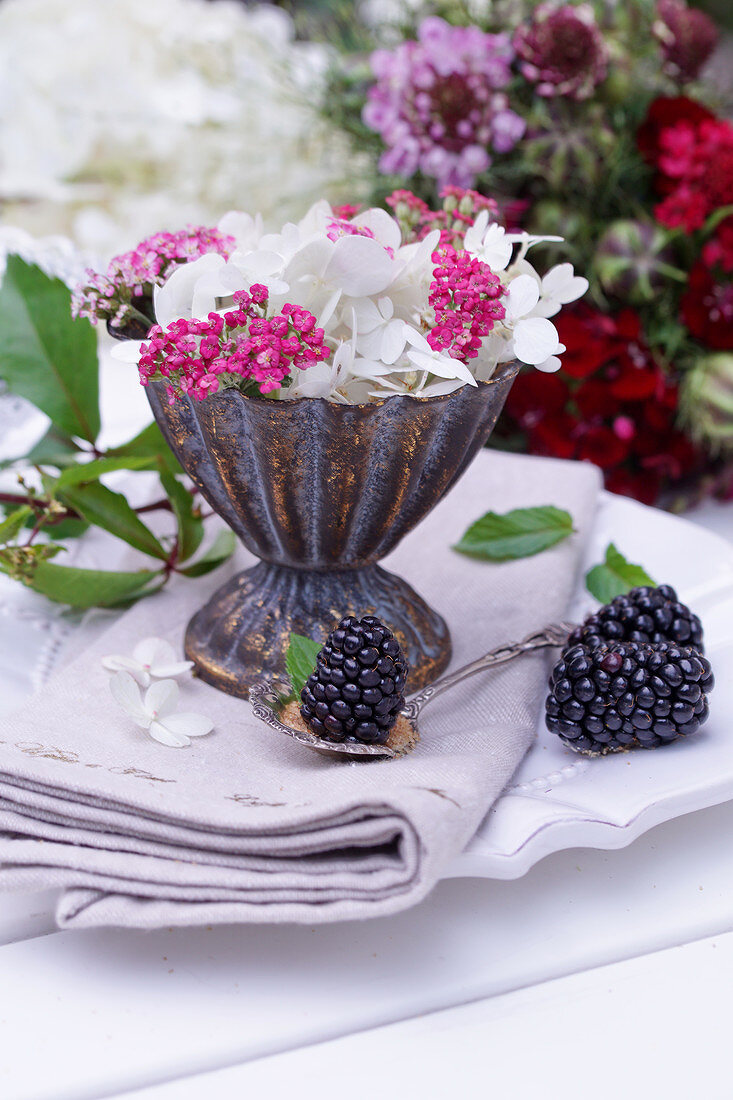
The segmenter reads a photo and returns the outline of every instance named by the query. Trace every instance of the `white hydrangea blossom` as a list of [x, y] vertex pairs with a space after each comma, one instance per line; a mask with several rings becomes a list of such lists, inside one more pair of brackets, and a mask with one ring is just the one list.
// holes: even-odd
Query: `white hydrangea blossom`
[[38, 235], [63, 232], [105, 260], [159, 229], [175, 230], [186, 224], [212, 224], [220, 210], [242, 205], [261, 210], [266, 220], [277, 224], [326, 191], [334, 198], [359, 191], [360, 159], [346, 153], [346, 140], [322, 121], [317, 108], [330, 55], [324, 46], [294, 41], [291, 17], [271, 5], [247, 6], [232, 0], [3, 0], [0, 9], [0, 192], [4, 220]]
[[[440, 237], [436, 230], [424, 242], [402, 245], [398, 222], [382, 209], [365, 210], [347, 223], [337, 218], [329, 204], [321, 199], [299, 223], [288, 223], [276, 234], [253, 233], [254, 220], [228, 214], [222, 224], [243, 226], [246, 234], [229, 260], [211, 254], [178, 268], [156, 294], [156, 319], [163, 327], [177, 317], [206, 318], [210, 312], [225, 312], [231, 308], [233, 293], [260, 281], [270, 288], [270, 313], [277, 313], [287, 301], [312, 311], [332, 353], [330, 361], [296, 371], [291, 384], [279, 391], [280, 398], [323, 397], [336, 402], [361, 402], [402, 394], [430, 397], [489, 379], [498, 364], [515, 359], [544, 371], [558, 370], [563, 347], [551, 319], [563, 305], [582, 296], [588, 281], [575, 275], [571, 264], [559, 264], [542, 278], [525, 258], [529, 248], [541, 238], [506, 233], [482, 212], [465, 238], [468, 252], [487, 262], [506, 288], [500, 302], [506, 314], [483, 340], [477, 356], [464, 361], [432, 348], [427, 339], [435, 318], [428, 298], [436, 262], [431, 258]], [[138, 357], [130, 344], [120, 347], [118, 358]]]

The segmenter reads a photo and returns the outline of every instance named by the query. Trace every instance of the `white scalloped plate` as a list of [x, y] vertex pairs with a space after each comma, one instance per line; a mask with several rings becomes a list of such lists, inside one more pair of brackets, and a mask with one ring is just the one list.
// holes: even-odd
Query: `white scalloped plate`
[[[658, 583], [671, 583], [703, 619], [707, 652], [717, 676], [709, 720], [697, 735], [655, 751], [643, 750], [593, 759], [577, 756], [541, 726], [536, 741], [504, 795], [497, 801], [464, 853], [452, 864], [445, 877], [481, 877], [511, 879], [524, 875], [537, 861], [554, 852], [571, 847], [622, 848], [653, 826], [677, 816], [733, 798], [733, 548], [725, 540], [685, 520], [605, 493], [587, 555], [588, 566], [600, 560], [609, 541], [616, 541], [630, 560], [641, 562]], [[577, 622], [595, 605], [587, 594], [578, 593], [574, 617]]]

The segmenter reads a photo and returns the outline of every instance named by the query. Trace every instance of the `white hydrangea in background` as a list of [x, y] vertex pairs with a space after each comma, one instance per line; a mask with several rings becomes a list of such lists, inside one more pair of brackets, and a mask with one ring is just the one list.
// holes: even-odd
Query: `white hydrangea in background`
[[359, 164], [318, 114], [318, 98], [329, 57], [325, 47], [293, 41], [292, 22], [285, 12], [270, 6], [247, 7], [233, 0], [4, 0], [0, 6], [0, 197], [2, 221], [40, 235], [65, 234], [103, 259], [128, 248], [155, 230], [216, 222], [218, 212], [231, 207], [261, 210], [266, 223], [278, 224], [324, 192], [335, 201], [358, 190]]

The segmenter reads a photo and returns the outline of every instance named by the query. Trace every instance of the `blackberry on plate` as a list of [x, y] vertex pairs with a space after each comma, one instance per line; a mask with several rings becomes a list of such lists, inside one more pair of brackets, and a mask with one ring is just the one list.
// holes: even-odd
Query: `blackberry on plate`
[[550, 692], [546, 701], [546, 726], [575, 751], [590, 756], [622, 751], [633, 747], [654, 748], [696, 731], [708, 717], [708, 694], [715, 684], [710, 663], [697, 649], [666, 643], [609, 642], [594, 649], [580, 643], [567, 649], [553, 669], [549, 682]]
[[301, 693], [301, 715], [309, 728], [318, 735], [332, 741], [354, 740], [366, 743], [384, 744], [405, 703], [404, 690], [408, 667], [397, 640], [379, 618], [369, 615], [359, 619], [351, 615], [343, 618], [318, 654], [316, 666]]
[[650, 643], [669, 642], [703, 651], [703, 629], [699, 618], [684, 604], [680, 602], [674, 589], [667, 584], [658, 587], [646, 586], [635, 588], [625, 594], [620, 595], [591, 615], [570, 635], [568, 646], [582, 643], [592, 648], [606, 643], [625, 642]]

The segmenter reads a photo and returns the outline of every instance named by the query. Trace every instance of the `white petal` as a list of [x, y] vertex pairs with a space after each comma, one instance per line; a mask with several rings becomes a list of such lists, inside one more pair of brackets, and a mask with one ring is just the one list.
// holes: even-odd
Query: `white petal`
[[122, 656], [124, 655], [109, 655], [101, 658], [101, 663], [105, 669], [112, 672], [125, 671], [129, 672], [133, 674], [140, 670], [140, 663], [133, 658]]
[[558, 357], [553, 355], [541, 363], [535, 364], [536, 369], [545, 373], [553, 373], [561, 368], [561, 361]]
[[383, 318], [379, 308], [370, 298], [364, 297], [358, 299], [351, 304], [356, 321], [356, 331], [361, 334], [370, 332], [382, 324]]
[[488, 229], [482, 243], [482, 247], [479, 254], [481, 259], [488, 264], [493, 271], [501, 271], [505, 270], [511, 259], [513, 251], [513, 244], [507, 238], [505, 230], [500, 225], [492, 224]]
[[393, 364], [403, 352], [406, 342], [405, 323], [399, 320], [391, 322], [384, 327], [382, 335], [381, 359], [388, 364]]
[[468, 384], [477, 385], [475, 380], [468, 367], [461, 361], [447, 355], [437, 355], [433, 352], [430, 356], [419, 350], [408, 351], [408, 358], [419, 370], [424, 370], [443, 378], [457, 378]]
[[433, 354], [432, 348], [423, 334], [411, 326], [406, 325], [405, 332], [406, 340], [412, 347], [425, 352], [427, 354]]
[[507, 320], [512, 320], [526, 316], [536, 305], [539, 299], [540, 289], [537, 282], [532, 276], [525, 274], [517, 276], [509, 285], [507, 295]]
[[124, 340], [126, 341], [116, 341], [110, 352], [111, 358], [118, 362], [138, 364], [141, 352], [141, 347], [144, 341]]
[[170, 678], [175, 678], [189, 671], [195, 663], [191, 661], [181, 661], [165, 665], [156, 663], [150, 670], [151, 675], [157, 679]]
[[572, 263], [563, 263], [552, 268], [544, 277], [542, 281], [542, 288], [543, 296], [548, 296], [563, 304], [568, 304], [582, 296], [588, 289], [588, 280], [580, 276], [575, 276]]
[[401, 232], [398, 222], [384, 210], [379, 208], [371, 208], [359, 214], [351, 220], [351, 224], [370, 229], [373, 233], [375, 238], [382, 246], [391, 248], [395, 251], [402, 245]]
[[201, 714], [190, 712], [183, 712], [177, 714], [167, 715], [162, 722], [168, 731], [183, 737], [199, 737], [210, 733], [214, 727], [213, 721]]
[[381, 316], [386, 322], [392, 319], [394, 315], [394, 304], [391, 298], [386, 296], [384, 296], [380, 298], [379, 297], [377, 305]]
[[440, 382], [432, 383], [424, 387], [420, 392], [421, 397], [441, 396], [452, 392], [466, 384], [461, 379], [453, 379]]
[[133, 656], [141, 665], [151, 665], [159, 660], [168, 661], [175, 658], [175, 652], [171, 644], [163, 639], [153, 636], [142, 640], [134, 647]]
[[286, 268], [284, 274], [284, 278], [291, 283], [296, 279], [307, 277], [321, 278], [333, 254], [336, 245], [326, 238], [319, 238], [304, 245], [296, 251]]
[[325, 277], [328, 282], [338, 286], [347, 294], [353, 297], [361, 297], [381, 293], [388, 286], [395, 272], [395, 263], [377, 241], [370, 238], [359, 236], [342, 237], [335, 243], [333, 255], [327, 266]]
[[128, 672], [122, 671], [117, 673], [110, 679], [110, 692], [117, 703], [137, 725], [145, 729], [150, 725], [150, 716], [147, 712], [141, 699], [139, 686]]
[[145, 709], [150, 714], [156, 713], [156, 717], [170, 713], [174, 710], [178, 700], [179, 692], [178, 684], [173, 680], [158, 680], [151, 685], [146, 692], [144, 700]]
[[559, 343], [557, 332], [554, 326], [549, 320], [542, 318], [529, 318], [519, 322], [514, 331], [514, 349], [516, 357], [522, 362], [532, 365], [536, 365], [543, 362], [558, 351]]
[[217, 227], [222, 234], [234, 237], [239, 245], [253, 247], [262, 234], [262, 219], [260, 214], [253, 218], [249, 213], [237, 211], [228, 211], [219, 221]]
[[189, 746], [190, 742], [188, 737], [176, 733], [170, 730], [161, 722], [155, 720], [150, 723], [149, 731], [150, 735], [158, 742], [169, 747], [173, 747], [180, 748]]
[[378, 378], [389, 375], [395, 371], [394, 365], [388, 365], [378, 360], [372, 360], [364, 358], [356, 358], [353, 365], [352, 370], [355, 377], [360, 378]]
[[288, 396], [317, 397], [328, 397], [333, 387], [333, 371], [330, 364], [323, 362], [314, 364], [304, 371], [300, 371], [296, 382], [285, 391]]
[[148, 687], [151, 681], [150, 675], [146, 669], [134, 659], [121, 656], [110, 656], [102, 659], [103, 667], [112, 672], [123, 671], [128, 672], [140, 686], [144, 688]]
[[191, 318], [196, 284], [202, 276], [207, 275], [225, 266], [226, 262], [223, 256], [216, 253], [208, 253], [195, 260], [178, 266], [162, 287], [155, 287], [154, 295], [155, 315], [159, 324], [164, 328], [173, 320], [183, 317]]

